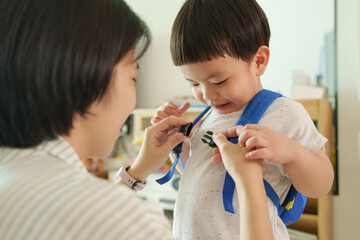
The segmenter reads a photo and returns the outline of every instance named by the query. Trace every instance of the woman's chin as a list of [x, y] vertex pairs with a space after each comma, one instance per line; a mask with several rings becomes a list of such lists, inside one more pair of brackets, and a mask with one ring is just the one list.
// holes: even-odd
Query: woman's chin
[[[100, 149], [92, 149], [92, 151], [88, 153], [86, 157], [91, 158], [104, 158], [110, 155], [113, 149], [114, 148], [104, 148]], [[113, 144], [112, 146], [114, 146]]]

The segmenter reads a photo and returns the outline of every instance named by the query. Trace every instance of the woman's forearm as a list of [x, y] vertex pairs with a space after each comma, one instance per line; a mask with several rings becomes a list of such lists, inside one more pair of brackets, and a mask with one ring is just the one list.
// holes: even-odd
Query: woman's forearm
[[257, 179], [251, 179], [252, 182], [244, 182], [245, 180], [237, 179], [239, 180], [234, 180], [236, 184], [239, 202], [240, 210], [239, 208], [240, 216], [240, 240], [253, 240], [257, 239], [266, 240], [273, 240], [273, 235], [271, 227], [267, 204], [266, 198], [266, 194], [262, 178]]

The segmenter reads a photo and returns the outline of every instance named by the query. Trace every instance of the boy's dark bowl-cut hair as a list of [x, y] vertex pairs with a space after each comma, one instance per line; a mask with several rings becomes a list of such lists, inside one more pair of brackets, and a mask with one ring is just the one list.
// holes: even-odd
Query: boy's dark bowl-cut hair
[[110, 81], [114, 66], [135, 46], [139, 47], [137, 55], [139, 59], [149, 46], [151, 38], [149, 29], [145, 24], [129, 7], [123, 0], [1, 0], [0, 5], [0, 146], [5, 146], [23, 148], [35, 146], [45, 140], [52, 140], [58, 135], [67, 135], [72, 127], [74, 114], [78, 113], [84, 116], [92, 103], [102, 98], [110, 86]]
[[267, 18], [264, 12], [255, 0], [187, 0], [182, 7], [175, 20], [172, 29], [170, 47], [173, 62], [177, 66], [199, 62], [208, 61], [214, 58], [222, 57], [226, 54], [232, 57], [240, 59], [244, 61], [250, 62], [259, 48], [264, 45], [269, 47], [270, 30]]

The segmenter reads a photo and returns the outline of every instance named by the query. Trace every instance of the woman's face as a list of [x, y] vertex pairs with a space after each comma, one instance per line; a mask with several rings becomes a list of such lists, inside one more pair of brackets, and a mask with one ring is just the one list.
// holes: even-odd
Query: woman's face
[[110, 84], [107, 91], [102, 99], [93, 103], [88, 110], [89, 113], [84, 116], [76, 115], [73, 124], [73, 128], [70, 132], [69, 136], [63, 136], [73, 147], [80, 157], [84, 157], [97, 158], [104, 157], [110, 154], [112, 150], [116, 140], [119, 136], [121, 127], [131, 113], [135, 106], [136, 100], [135, 79], [138, 67], [136, 60], [135, 50], [131, 50], [126, 54], [118, 64], [114, 67]]

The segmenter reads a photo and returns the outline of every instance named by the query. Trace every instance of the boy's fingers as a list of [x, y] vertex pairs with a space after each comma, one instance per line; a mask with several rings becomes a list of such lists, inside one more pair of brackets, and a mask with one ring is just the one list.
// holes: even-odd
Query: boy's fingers
[[244, 127], [239, 125], [237, 126], [235, 126], [230, 128], [226, 130], [221, 131], [221, 133], [227, 137], [238, 137], [241, 133], [241, 132]]
[[177, 111], [177, 113], [179, 116], [180, 117], [188, 110], [191, 105], [190, 102], [185, 102]]
[[153, 119], [152, 117], [150, 121], [151, 123], [152, 124], [156, 124], [159, 120], [157, 118], [153, 117]]
[[168, 102], [168, 106], [169, 106], [174, 109], [177, 109], [179, 107], [173, 102]]
[[259, 148], [261, 149], [254, 150], [247, 153], [246, 156], [247, 159], [264, 159], [264, 158], [270, 161], [272, 161], [272, 158], [268, 150], [264, 148]]
[[178, 110], [177, 106], [175, 106], [175, 108], [168, 107], [164, 109], [166, 110], [162, 111], [169, 116], [171, 115], [175, 115]]

